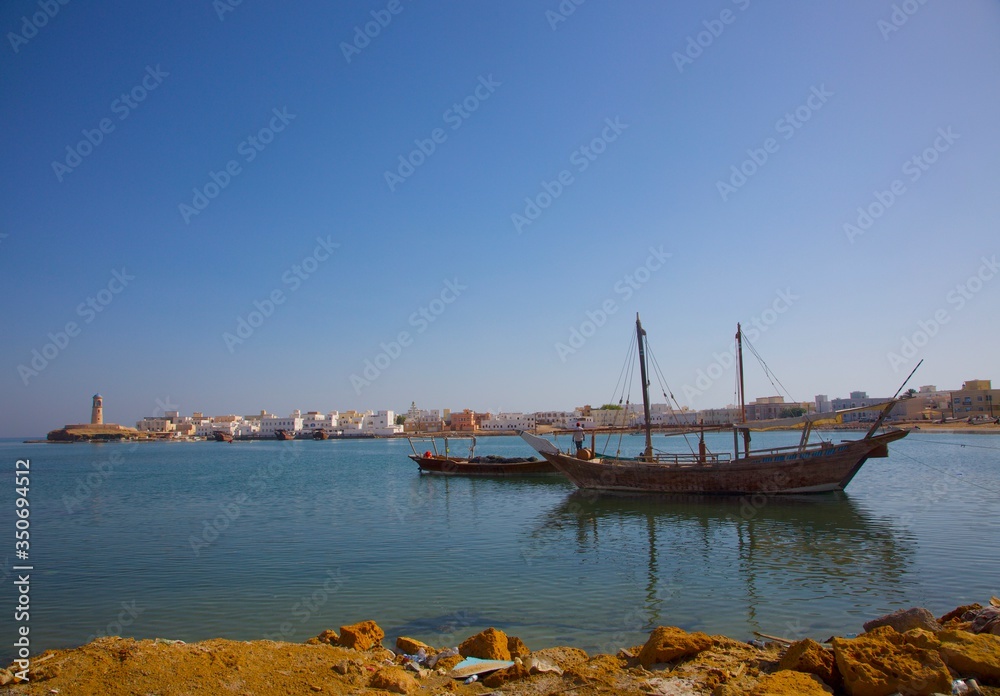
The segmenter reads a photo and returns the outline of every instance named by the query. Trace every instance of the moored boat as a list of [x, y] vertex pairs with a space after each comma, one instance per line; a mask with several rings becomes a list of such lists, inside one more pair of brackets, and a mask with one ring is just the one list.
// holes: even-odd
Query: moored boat
[[906, 436], [908, 431], [892, 429], [876, 435], [896, 402], [895, 398], [876, 406], [880, 413], [862, 439], [837, 443], [826, 441], [809, 444], [809, 436], [813, 426], [824, 421], [841, 421], [845, 411], [801, 416], [777, 423], [760, 423], [758, 427], [790, 426], [793, 420], [804, 428], [798, 446], [760, 449], [750, 449], [750, 424], [746, 422], [743, 390], [742, 333], [738, 325], [737, 336], [738, 378], [742, 420], [733, 426], [734, 446], [732, 454], [710, 452], [705, 444], [703, 427], [697, 450], [687, 454], [656, 452], [652, 446], [646, 358], [645, 332], [637, 315], [636, 332], [644, 414], [645, 447], [638, 457], [600, 456], [590, 449], [582, 449], [574, 453], [564, 453], [547, 440], [522, 431], [521, 437], [581, 489], [678, 494], [785, 494], [816, 493], [843, 490], [869, 458], [888, 457], [888, 444]]
[[475, 456], [476, 439], [472, 436], [468, 457], [455, 457], [450, 454], [449, 438], [443, 438], [444, 442], [443, 452], [439, 452], [436, 441], [431, 437], [428, 444], [431, 448], [419, 454], [412, 438], [408, 438], [413, 453], [407, 456], [417, 464], [421, 473], [450, 476], [480, 476], [489, 477], [559, 475], [556, 467], [548, 461], [534, 457], [503, 457], [495, 455]]
[[233, 442], [233, 435], [228, 432], [216, 430], [212, 434], [214, 440], [220, 442]]
[[293, 440], [295, 436], [293, 432], [283, 429], [277, 429], [275, 432], [275, 436], [277, 440], [287, 441], [288, 440]]
[[318, 429], [313, 432], [312, 438], [315, 440], [325, 440], [329, 439], [329, 434], [326, 430], [322, 429]]

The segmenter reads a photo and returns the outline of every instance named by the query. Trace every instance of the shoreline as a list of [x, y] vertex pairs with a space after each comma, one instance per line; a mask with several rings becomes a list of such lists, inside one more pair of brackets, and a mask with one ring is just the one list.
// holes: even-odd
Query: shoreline
[[[959, 688], [978, 688], [984, 696], [1000, 696], [1000, 599], [993, 597], [987, 605], [964, 605], [936, 619], [925, 608], [904, 609], [865, 623], [865, 632], [855, 637], [832, 637], [825, 643], [763, 635], [749, 642], [670, 627], [656, 627], [643, 645], [623, 646], [613, 654], [589, 654], [577, 648], [562, 646], [532, 651], [521, 640], [490, 627], [455, 646], [431, 646], [414, 637], [399, 637], [393, 651], [383, 646], [384, 632], [373, 620], [324, 631], [303, 643], [212, 639], [188, 644], [175, 640], [102, 637], [77, 648], [47, 651], [30, 659], [26, 682], [15, 683], [18, 661], [0, 675], [0, 694], [68, 694], [113, 696], [149, 693], [172, 696], [195, 692], [251, 694], [480, 694], [654, 694], [660, 696], [763, 696], [829, 694], [951, 693], [956, 680], [976, 679]], [[494, 662], [484, 663], [462, 659], [471, 657]]]
[[[316, 440], [311, 437], [294, 438], [289, 441], [338, 441], [393, 440], [412, 438], [467, 439], [471, 437], [482, 438], [509, 436], [518, 436], [518, 431], [483, 431], [471, 432], [458, 431], [445, 433], [435, 432], [388, 435], [331, 436], [326, 440]], [[910, 433], [933, 433], [975, 435], [1000, 435], [1000, 425], [992, 424], [969, 425], [969, 424], [907, 423], [891, 424], [895, 429], [906, 430]], [[215, 442], [210, 438], [178, 438], [150, 436], [132, 439], [58, 440], [8, 438], [23, 444], [104, 444], [118, 442], [140, 443], [157, 442]], [[814, 428], [812, 432], [835, 433], [865, 432], [867, 426], [852, 427]], [[698, 428], [673, 429], [662, 428], [653, 430], [653, 435], [673, 435], [698, 433]], [[232, 442], [283, 442], [274, 438], [235, 438]], [[539, 435], [561, 435], [572, 434], [571, 430], [539, 430]], [[772, 428], [772, 431], [799, 432], [799, 427]], [[642, 435], [641, 430], [627, 429], [621, 432], [626, 435]], [[597, 431], [604, 435], [613, 431]]]

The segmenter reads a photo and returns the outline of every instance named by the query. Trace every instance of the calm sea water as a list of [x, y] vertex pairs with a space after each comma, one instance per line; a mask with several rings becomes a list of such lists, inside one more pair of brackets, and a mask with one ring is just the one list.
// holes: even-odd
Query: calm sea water
[[[749, 639], [753, 630], [796, 638], [858, 632], [863, 621], [898, 608], [922, 604], [937, 613], [1000, 593], [1000, 557], [995, 551], [1000, 529], [1000, 441], [998, 437], [915, 433], [893, 446], [890, 458], [869, 461], [845, 493], [787, 499], [651, 498], [585, 495], [561, 479], [481, 480], [419, 476], [405, 440], [49, 445], [2, 442], [4, 547], [0, 658], [10, 660], [13, 635], [14, 461], [31, 458], [31, 632], [34, 651], [77, 645], [103, 633], [192, 641], [214, 637], [303, 641], [325, 629], [374, 618], [391, 638], [404, 633], [437, 645], [451, 645], [490, 625], [519, 636], [533, 649], [566, 643], [590, 650], [611, 650], [641, 642], [655, 625], [667, 624]], [[518, 438], [480, 438], [479, 454], [525, 455], [530, 452]], [[756, 434], [755, 445], [794, 443], [794, 433]], [[639, 451], [640, 438], [627, 438], [621, 448], [629, 454]]]

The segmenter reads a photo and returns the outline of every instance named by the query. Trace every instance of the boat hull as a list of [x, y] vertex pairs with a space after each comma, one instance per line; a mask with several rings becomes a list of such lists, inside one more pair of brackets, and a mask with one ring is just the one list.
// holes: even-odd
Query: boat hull
[[564, 453], [545, 451], [540, 453], [579, 488], [610, 491], [724, 495], [822, 493], [844, 489], [869, 457], [885, 456], [887, 443], [903, 438], [908, 431], [888, 431], [873, 437], [831, 445], [818, 445], [807, 447], [802, 452], [753, 454], [749, 457], [728, 461], [701, 463], [659, 463], [601, 458], [586, 461]]
[[480, 476], [487, 477], [558, 475], [558, 470], [553, 464], [543, 459], [537, 459], [533, 461], [509, 462], [504, 463], [472, 462], [466, 459], [421, 456], [410, 454], [410, 458], [417, 463], [422, 473], [450, 476]]

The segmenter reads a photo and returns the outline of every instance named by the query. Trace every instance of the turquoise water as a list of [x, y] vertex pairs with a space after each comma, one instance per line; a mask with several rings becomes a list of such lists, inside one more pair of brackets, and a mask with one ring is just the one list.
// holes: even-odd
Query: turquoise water
[[[863, 621], [900, 607], [922, 605], [937, 613], [1000, 593], [1000, 558], [995, 552], [1000, 525], [1000, 441], [999, 437], [915, 433], [891, 447], [891, 458], [868, 461], [845, 494], [770, 499], [608, 497], [579, 492], [562, 479], [484, 480], [419, 476], [405, 440], [48, 445], [3, 442], [3, 526], [14, 529], [14, 461], [31, 458], [31, 631], [33, 651], [77, 645], [104, 633], [195, 641], [212, 637], [304, 640], [327, 628], [371, 618], [392, 637], [404, 633], [437, 645], [451, 645], [490, 625], [519, 636], [532, 648], [568, 643], [594, 652], [642, 642], [652, 627], [663, 623], [748, 639], [753, 630], [795, 638], [858, 632]], [[528, 455], [517, 437], [479, 438], [479, 454]], [[13, 534], [5, 533], [2, 602], [11, 609], [17, 598], [9, 576], [14, 560]], [[755, 434], [755, 446], [792, 444], [794, 433]], [[12, 612], [4, 610], [0, 628], [13, 639]], [[622, 452], [639, 451], [640, 438], [627, 438]]]

